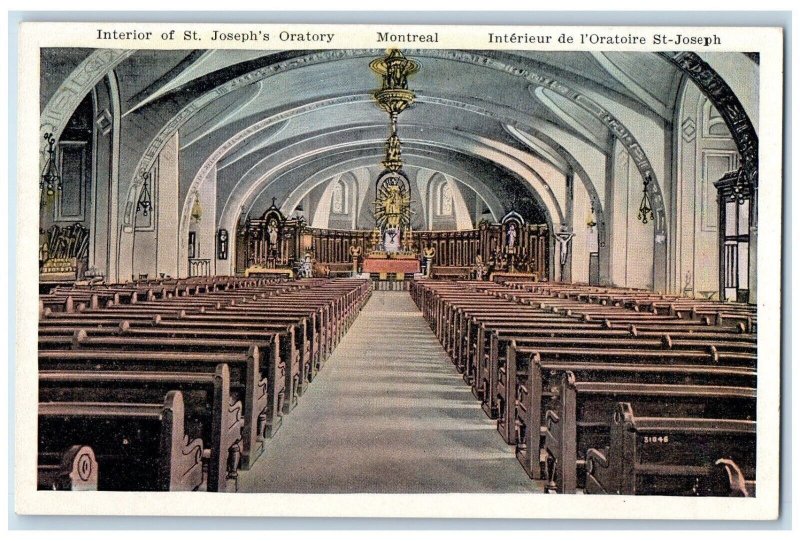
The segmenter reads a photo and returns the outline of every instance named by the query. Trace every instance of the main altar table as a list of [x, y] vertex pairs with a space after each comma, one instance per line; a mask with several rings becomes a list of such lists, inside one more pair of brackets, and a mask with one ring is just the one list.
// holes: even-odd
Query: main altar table
[[377, 274], [399, 273], [408, 274], [420, 273], [420, 263], [418, 259], [406, 258], [370, 258], [368, 257], [363, 260], [362, 270], [364, 273]]

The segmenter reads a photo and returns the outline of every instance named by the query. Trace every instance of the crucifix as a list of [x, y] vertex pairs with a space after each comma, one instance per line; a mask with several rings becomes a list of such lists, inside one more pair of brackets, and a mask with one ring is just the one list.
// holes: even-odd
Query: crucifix
[[560, 231], [555, 234], [555, 238], [559, 245], [560, 260], [562, 275], [563, 277], [563, 268], [567, 260], [569, 249], [569, 244], [576, 234], [567, 228], [569, 227], [562, 225]]

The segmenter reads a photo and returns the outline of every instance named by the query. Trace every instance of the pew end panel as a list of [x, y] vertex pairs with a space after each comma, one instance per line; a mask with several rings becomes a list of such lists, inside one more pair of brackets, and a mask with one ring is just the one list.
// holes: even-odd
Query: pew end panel
[[39, 453], [38, 462], [37, 486], [38, 490], [96, 491], [98, 487], [98, 464], [94, 453], [91, 447], [83, 445], [73, 445], [62, 453], [55, 452]]
[[630, 403], [620, 402], [614, 408], [610, 445], [603, 449], [590, 449], [587, 453], [587, 475], [586, 492], [590, 494], [709, 496], [754, 496], [756, 483], [755, 474], [755, 449], [756, 427], [753, 421], [721, 419], [651, 418], [636, 417]]

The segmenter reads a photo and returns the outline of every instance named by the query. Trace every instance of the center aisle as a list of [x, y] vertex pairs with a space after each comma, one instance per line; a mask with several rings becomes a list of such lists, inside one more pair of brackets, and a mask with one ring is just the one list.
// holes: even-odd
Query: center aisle
[[274, 438], [267, 442], [267, 450], [252, 470], [240, 474], [240, 492], [289, 492], [324, 493], [371, 492], [399, 493], [442, 492], [539, 492], [542, 488], [528, 478], [514, 456], [513, 447], [505, 444], [495, 430], [495, 422], [488, 419], [423, 319], [407, 292], [376, 291], [349, 331]]

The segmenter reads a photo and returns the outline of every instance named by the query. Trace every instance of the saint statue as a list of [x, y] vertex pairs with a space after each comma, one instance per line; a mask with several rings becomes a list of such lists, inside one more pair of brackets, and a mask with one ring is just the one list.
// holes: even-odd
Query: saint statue
[[480, 280], [484, 280], [486, 276], [488, 271], [487, 267], [484, 263], [481, 255], [476, 255], [474, 269], [475, 279]]
[[387, 189], [387, 193], [384, 202], [384, 214], [386, 217], [386, 223], [387, 227], [392, 228], [399, 226], [400, 219], [402, 211], [402, 196], [398, 185], [390, 185]]
[[298, 278], [311, 278], [313, 275], [313, 262], [310, 253], [306, 251], [306, 253], [298, 271]]
[[40, 229], [39, 232], [40, 245], [39, 248], [39, 263], [40, 271], [43, 266], [45, 262], [49, 259], [50, 254], [50, 250], [48, 240], [48, 235], [44, 230]]
[[268, 236], [270, 248], [274, 251], [277, 251], [278, 235], [278, 226], [276, 220], [272, 219], [269, 223], [267, 228], [268, 232]]
[[352, 263], [352, 272], [354, 275], [359, 273], [359, 262], [362, 252], [362, 248], [359, 246], [354, 244], [350, 246], [349, 251], [351, 257]]
[[424, 269], [424, 273], [426, 277], [430, 277], [432, 271], [433, 261], [435, 257], [435, 248], [432, 246], [426, 246], [423, 251]]
[[517, 235], [516, 226], [513, 222], [510, 222], [506, 234], [506, 238], [507, 242], [506, 245], [509, 251], [513, 251], [515, 247], [516, 239]]

